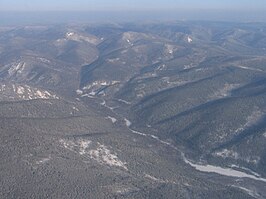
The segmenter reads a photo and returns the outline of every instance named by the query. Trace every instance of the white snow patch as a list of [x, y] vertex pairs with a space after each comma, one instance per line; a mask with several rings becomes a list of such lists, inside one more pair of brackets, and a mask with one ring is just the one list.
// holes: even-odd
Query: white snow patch
[[86, 153], [86, 149], [88, 148], [91, 143], [91, 141], [89, 140], [80, 140], [79, 145], [80, 143], [80, 152], [79, 150], [80, 155], [84, 155]]
[[251, 67], [248, 67], [239, 65], [236, 65], [234, 66], [242, 69], [255, 71], [262, 72], [263, 72], [263, 70]]
[[146, 173], [144, 173], [144, 177], [156, 182], [161, 183], [168, 183], [177, 184], [177, 182], [170, 180], [166, 179], [162, 179]]
[[56, 46], [60, 46], [64, 44], [67, 40], [68, 39], [63, 38], [61, 39], [57, 39], [54, 43]]
[[20, 86], [18, 86], [17, 89], [17, 94], [21, 95], [24, 94], [25, 90], [24, 87]]
[[192, 167], [199, 171], [204, 172], [211, 173], [215, 173], [226, 176], [232, 177], [243, 178], [247, 178], [259, 181], [266, 182], [266, 179], [249, 174], [248, 174], [244, 172], [238, 171], [231, 168], [224, 168], [216, 166], [210, 165], [205, 165], [195, 164], [191, 162], [187, 159], [186, 158], [182, 152], [183, 159], [186, 164], [188, 164]]
[[116, 123], [117, 121], [117, 119], [113, 117], [109, 116], [106, 118], [109, 119], [113, 122], [111, 123]]
[[45, 58], [40, 58], [42, 57], [38, 58], [43, 62], [46, 63], [50, 63], [50, 60], [49, 60]]
[[257, 173], [245, 167], [240, 167], [239, 165], [235, 165], [233, 164], [232, 163], [231, 168], [238, 168], [244, 170], [245, 170], [251, 173], [255, 176], [259, 177], [261, 176]]
[[18, 62], [20, 63], [15, 63], [11, 64], [11, 66], [8, 70], [9, 75], [11, 76], [17, 73], [22, 73], [23, 69], [24, 70], [26, 63], [22, 62]]
[[101, 80], [97, 80], [99, 81], [95, 81], [90, 84], [87, 84], [89, 85], [83, 87], [82, 89], [83, 93], [89, 93], [89, 95], [94, 96], [97, 94], [103, 94], [104, 96], [104, 92], [96, 93], [102, 88], [108, 86], [112, 86], [117, 84], [121, 82], [119, 81], [111, 81]]
[[227, 157], [237, 159], [239, 158], [239, 154], [237, 152], [231, 151], [227, 149], [223, 149], [222, 151], [214, 153], [216, 154], [214, 155], [224, 158], [229, 158]]
[[130, 187], [127, 185], [122, 184], [124, 183], [120, 184], [115, 184], [113, 183], [111, 184], [109, 189], [113, 192], [117, 194], [123, 194], [123, 195], [125, 194], [139, 191], [141, 189], [134, 187], [135, 186]]
[[146, 134], [138, 131], [136, 131], [130, 128], [129, 129], [132, 133], [140, 135], [145, 137], [149, 137], [156, 140], [164, 145], [166, 145], [176, 150], [177, 150], [177, 147], [174, 146], [169, 142], [162, 140], [158, 137], [154, 135], [150, 134]]
[[59, 141], [64, 147], [65, 148], [75, 152], [74, 149], [75, 146], [79, 146], [73, 142], [75, 141], [66, 140], [62, 139], [59, 140]]
[[106, 104], [106, 101], [104, 99], [100, 104], [103, 106], [107, 105]]
[[130, 127], [132, 123], [130, 123], [132, 122], [127, 119], [128, 118], [124, 118], [124, 120], [126, 124], [127, 127]]
[[159, 66], [156, 70], [162, 71], [160, 70], [162, 70], [167, 66], [164, 64], [160, 65]]
[[201, 71], [202, 73], [204, 71], [208, 71], [210, 69], [208, 68], [199, 68], [194, 71], [199, 72]]
[[184, 65], [183, 69], [185, 70], [190, 69], [196, 67], [190, 64], [188, 65]]
[[84, 94], [80, 96], [83, 97], [94, 98], [96, 98], [88, 94]]
[[178, 150], [177, 147], [174, 146], [169, 142], [162, 140], [158, 137], [154, 135], [150, 134], [146, 134], [138, 131], [136, 131], [130, 128], [131, 124], [132, 124], [131, 121], [130, 121], [126, 118], [124, 118], [124, 120], [126, 124], [126, 125], [128, 128], [132, 133], [140, 135], [145, 137], [149, 137], [156, 140], [164, 145], [166, 145], [176, 150]]
[[16, 85], [12, 84], [13, 93], [14, 92], [16, 92]]
[[170, 77], [163, 77], [162, 80], [163, 83], [167, 84], [167, 88], [169, 88], [175, 86], [181, 86], [186, 84], [190, 82], [188, 81], [179, 80], [175, 81], [170, 81]]
[[238, 88], [239, 86], [239, 84], [230, 84], [226, 83], [223, 88], [222, 88], [214, 93], [214, 94], [209, 97], [213, 99], [222, 98], [223, 98], [231, 95], [231, 91], [234, 89]]
[[82, 95], [83, 93], [83, 91], [79, 89], [77, 90], [76, 91], [77, 96], [78, 95]]
[[46, 96], [39, 90], [36, 91], [37, 96], [41, 97], [39, 98], [44, 98]]
[[129, 105], [130, 104], [132, 103], [122, 99], [116, 99], [120, 102], [122, 102]]
[[96, 92], [95, 91], [91, 91], [89, 94], [89, 95], [94, 96], [96, 95]]
[[73, 110], [78, 111], [80, 110], [74, 106], [73, 107], [72, 106]]
[[251, 115], [249, 116], [248, 116], [246, 124], [245, 123], [244, 127], [249, 127], [257, 123], [264, 115], [265, 114], [264, 111], [262, 111], [258, 109], [254, 111], [253, 111]]
[[155, 139], [159, 140], [159, 137], [152, 135], [149, 136]]
[[106, 96], [105, 90], [104, 92], [103, 90], [99, 92], [98, 95], [105, 96]]
[[97, 149], [91, 150], [89, 151], [89, 155], [90, 155], [92, 159], [94, 159], [100, 163], [105, 164], [111, 166], [121, 167], [127, 170], [126, 163], [119, 160], [116, 154], [112, 154], [111, 152], [105, 145], [99, 144], [98, 148]]
[[174, 46], [168, 44], [164, 47], [166, 47], [166, 52], [170, 54], [173, 54], [174, 50]]
[[1, 85], [0, 89], [1, 93], [0, 98], [3, 99], [21, 99], [25, 100], [36, 99], [59, 99], [57, 96], [52, 94], [47, 91], [43, 90], [40, 90], [36, 88], [31, 87], [27, 85], [19, 85], [13, 84], [10, 84], [6, 85]]
[[125, 32], [124, 34], [123, 32], [122, 40], [126, 42], [131, 46], [135, 45], [133, 43], [133, 41], [137, 39], [138, 35], [137, 37], [138, 33], [132, 32]]
[[247, 128], [257, 123], [265, 114], [265, 112], [261, 110], [257, 107], [256, 108], [253, 112], [252, 112], [250, 116], [247, 117], [246, 122], [245, 124], [240, 126], [239, 128], [235, 130], [235, 133], [238, 134]]
[[122, 162], [118, 157], [116, 153], [112, 153], [105, 145], [101, 144], [98, 142], [93, 145], [92, 141], [85, 139], [81, 139], [73, 141], [71, 140], [66, 140], [62, 139], [58, 141], [65, 147], [63, 148], [65, 148], [79, 154], [80, 155], [84, 157], [87, 157], [96, 161], [100, 164], [117, 167], [120, 167], [124, 169], [128, 170], [126, 166], [126, 162]]
[[144, 177], [147, 178], [156, 182], [163, 183], [167, 183], [170, 181], [163, 180], [155, 177], [148, 174], [145, 174]]
[[133, 43], [128, 39], [127, 38], [127, 43], [131, 45], [132, 47], [133, 45]]
[[65, 35], [68, 40], [71, 40], [79, 42], [84, 42], [84, 41], [95, 45], [99, 43], [98, 38], [94, 36], [90, 35], [79, 34], [74, 32], [67, 32], [66, 35]]
[[191, 43], [193, 41], [191, 37], [189, 35], [187, 38], [188, 43]]
[[130, 129], [131, 132], [135, 134], [136, 134], [147, 137], [147, 134], [141, 133], [141, 132]]
[[164, 141], [160, 139], [158, 139], [161, 143], [170, 147], [176, 150], [177, 150], [177, 147], [173, 146], [170, 142]]
[[119, 58], [115, 58], [111, 59], [107, 59], [107, 61], [111, 63], [115, 63], [119, 61], [121, 59]]
[[256, 164], [260, 161], [260, 157], [256, 156], [247, 156], [241, 157], [238, 153], [231, 150], [225, 149], [221, 150], [223, 151], [219, 151], [213, 154], [216, 155], [214, 156], [225, 158], [232, 158], [238, 160], [242, 160], [248, 163], [251, 163]]
[[40, 159], [41, 160], [36, 161], [36, 165], [37, 163], [38, 165], [46, 163], [51, 160], [51, 159], [50, 155], [49, 157]]
[[65, 34], [67, 35], [65, 36], [69, 37], [74, 35], [74, 33], [73, 32], [69, 32]]
[[251, 196], [257, 198], [262, 198], [260, 194], [259, 194], [254, 190], [248, 189], [244, 187], [233, 185], [231, 186], [237, 188], [238, 188], [244, 191]]
[[6, 85], [4, 84], [2, 84], [0, 90], [1, 92], [5, 91], [6, 87]]

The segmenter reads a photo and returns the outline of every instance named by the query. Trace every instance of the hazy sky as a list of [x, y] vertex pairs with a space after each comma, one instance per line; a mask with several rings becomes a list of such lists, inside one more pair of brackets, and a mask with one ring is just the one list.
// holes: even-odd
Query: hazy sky
[[0, 0], [0, 10], [20, 10], [24, 11], [35, 10], [67, 10], [71, 11], [75, 10], [106, 10], [110, 11], [115, 10], [163, 10], [170, 9], [174, 10], [183, 9], [193, 10], [198, 9], [217, 9], [240, 10], [266, 10], [266, 0]]
[[[0, 25], [9, 25], [49, 23], [63, 23], [101, 22], [144, 21], [157, 20], [161, 21], [178, 20], [196, 20], [219, 21], [253, 22], [266, 22], [266, 0], [0, 0]], [[23, 11], [21, 12], [5, 12], [3, 11]], [[41, 11], [55, 11], [53, 12], [39, 12]], [[38, 11], [36, 12], [27, 12], [29, 11]], [[72, 12], [64, 12], [66, 11], [74, 11]]]

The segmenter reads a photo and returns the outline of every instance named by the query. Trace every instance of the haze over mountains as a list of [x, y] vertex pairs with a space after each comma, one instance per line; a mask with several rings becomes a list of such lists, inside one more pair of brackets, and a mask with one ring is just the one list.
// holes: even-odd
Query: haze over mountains
[[266, 23], [187, 22], [183, 22], [115, 23], [87, 25], [51, 25], [1, 26], [0, 31], [0, 152], [2, 160], [0, 166], [0, 198], [148, 198], [266, 198], [266, 192], [266, 83]]
[[206, 8], [198, 9], [180, 8], [178, 9], [150, 10], [122, 10], [108, 10], [74, 11], [66, 11], [62, 10], [48, 11], [37, 10], [27, 11], [23, 10], [19, 11], [12, 11], [0, 10], [0, 19], [1, 17], [0, 25], [5, 26], [13, 25], [15, 26], [24, 25], [57, 24], [70, 24], [107, 23], [114, 23], [143, 22], [143, 21], [148, 22], [160, 21], [161, 22], [174, 21], [177, 19], [184, 21], [197, 20], [207, 21], [250, 22], [265, 22], [266, 18], [265, 9], [255, 9], [241, 10], [237, 9], [229, 11], [225, 9], [210, 9]]

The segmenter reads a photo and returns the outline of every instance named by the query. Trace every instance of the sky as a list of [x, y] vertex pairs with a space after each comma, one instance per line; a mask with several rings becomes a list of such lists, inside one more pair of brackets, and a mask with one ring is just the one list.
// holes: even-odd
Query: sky
[[149, 11], [158, 10], [165, 10], [169, 9], [174, 10], [178, 10], [182, 9], [191, 10], [208, 9], [219, 10], [223, 9], [224, 10], [266, 10], [266, 0], [0, 0], [0, 11], [8, 11], [12, 10], [21, 11], [58, 11], [56, 10], [65, 11], [84, 11], [88, 10], [99, 11], [112, 11], [135, 10], [151, 10]]
[[194, 20], [217, 21], [256, 22], [266, 22], [266, 0], [0, 0], [0, 25], [21, 24], [55, 23], [63, 23], [102, 22], [111, 22], [148, 21], [155, 20], [159, 21], [180, 20]]

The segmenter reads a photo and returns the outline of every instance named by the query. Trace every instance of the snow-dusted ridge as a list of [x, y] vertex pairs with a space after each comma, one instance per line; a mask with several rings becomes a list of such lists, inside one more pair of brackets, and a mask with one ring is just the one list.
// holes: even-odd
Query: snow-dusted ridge
[[42, 99], [59, 99], [59, 97], [46, 90], [35, 88], [27, 85], [9, 84], [4, 84], [0, 85], [0, 99], [3, 100], [8, 99], [10, 100], [14, 99], [13, 100], [19, 99], [17, 100], [23, 100]]
[[22, 72], [25, 68], [26, 67], [26, 63], [24, 62], [15, 62], [17, 63], [13, 63], [7, 66], [9, 67], [8, 72], [9, 76], [15, 75], [17, 73], [22, 73]]
[[241, 160], [246, 162], [249, 163], [257, 164], [260, 160], [260, 157], [256, 156], [242, 156], [238, 153], [232, 150], [227, 149], [223, 149], [223, 150], [215, 152], [216, 153], [213, 153], [214, 156], [224, 158], [224, 159], [227, 158], [232, 158], [236, 160]]
[[99, 39], [97, 37], [90, 35], [85, 35], [74, 32], [67, 32], [65, 35], [66, 39], [75, 41], [80, 42], [85, 42], [83, 41], [96, 45], [99, 43]]
[[104, 95], [104, 91], [100, 92], [98, 91], [108, 86], [113, 86], [120, 83], [120, 81], [114, 81], [98, 80], [100, 81], [95, 81], [91, 83], [86, 86], [85, 86], [81, 89], [76, 90], [77, 95], [82, 95], [83, 97], [86, 93], [87, 94], [91, 96], [100, 95]]
[[222, 88], [214, 92], [210, 97], [211, 99], [215, 99], [224, 98], [230, 96], [232, 91], [240, 86], [240, 84], [230, 84], [226, 83]]

